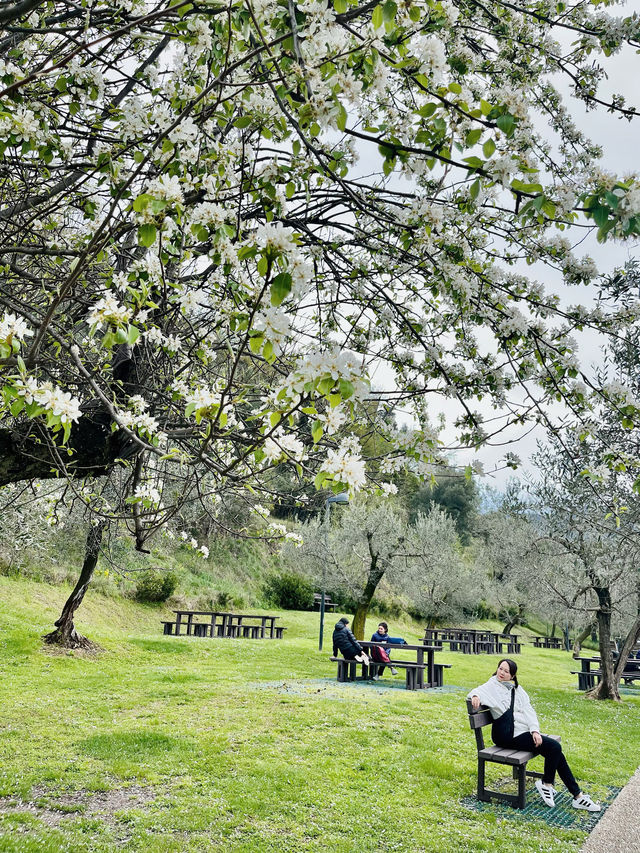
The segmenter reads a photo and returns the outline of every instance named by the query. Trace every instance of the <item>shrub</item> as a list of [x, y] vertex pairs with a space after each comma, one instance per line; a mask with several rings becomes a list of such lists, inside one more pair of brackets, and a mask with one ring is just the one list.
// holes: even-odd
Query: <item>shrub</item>
[[233, 602], [233, 596], [230, 592], [222, 591], [217, 594], [216, 601], [216, 607], [224, 609], [230, 607]]
[[313, 598], [314, 590], [312, 585], [304, 578], [293, 573], [270, 574], [264, 582], [263, 591], [266, 599], [273, 605], [283, 609], [296, 610], [311, 610], [313, 606]]
[[178, 583], [178, 577], [175, 572], [171, 571], [167, 572], [160, 572], [153, 570], [147, 570], [139, 575], [136, 584], [136, 597], [139, 601], [148, 602], [161, 602], [165, 601], [172, 595], [176, 588]]
[[357, 607], [357, 600], [353, 594], [341, 588], [332, 588], [327, 590], [327, 596], [331, 598], [336, 607], [335, 608], [336, 612], [341, 611], [344, 613], [353, 614]]

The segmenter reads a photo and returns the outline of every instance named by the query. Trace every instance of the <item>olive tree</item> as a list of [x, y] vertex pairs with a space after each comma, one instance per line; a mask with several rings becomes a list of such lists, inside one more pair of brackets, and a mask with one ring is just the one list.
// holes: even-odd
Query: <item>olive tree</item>
[[369, 607], [380, 584], [384, 579], [396, 586], [402, 567], [400, 556], [403, 552], [406, 535], [406, 515], [391, 502], [373, 498], [359, 498], [336, 512], [332, 523], [327, 514], [321, 514], [303, 527], [302, 534], [303, 543], [293, 555], [289, 547], [289, 560], [294, 560], [296, 567], [311, 575], [317, 583], [340, 589], [355, 600], [353, 631], [357, 638], [362, 639]]
[[439, 621], [459, 613], [464, 605], [473, 607], [482, 583], [472, 563], [463, 558], [456, 522], [445, 510], [435, 506], [427, 513], [420, 513], [415, 520], [407, 529], [401, 560], [403, 568], [400, 585], [409, 597], [413, 609], [426, 618], [430, 627]]

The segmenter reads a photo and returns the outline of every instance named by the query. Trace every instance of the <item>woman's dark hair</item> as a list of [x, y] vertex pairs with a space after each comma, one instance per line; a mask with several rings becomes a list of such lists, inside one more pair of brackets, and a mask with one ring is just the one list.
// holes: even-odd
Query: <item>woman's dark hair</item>
[[495, 675], [497, 673], [497, 669], [503, 662], [507, 664], [509, 668], [514, 684], [516, 688], [518, 687], [517, 670], [517, 664], [514, 660], [506, 658], [502, 658], [499, 662], [497, 666]]
[[379, 628], [381, 625], [388, 633], [388, 626], [386, 622], [382, 621], [378, 623]]

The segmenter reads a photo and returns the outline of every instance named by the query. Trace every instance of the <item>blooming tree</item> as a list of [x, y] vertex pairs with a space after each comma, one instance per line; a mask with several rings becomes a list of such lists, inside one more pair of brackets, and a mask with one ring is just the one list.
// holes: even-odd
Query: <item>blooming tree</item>
[[[577, 100], [634, 118], [620, 96], [607, 103], [598, 93], [606, 58], [638, 40], [636, 17], [614, 18], [597, 3], [477, 2], [473, 0], [390, 0], [361, 4], [354, 0], [91, 0], [81, 5], [61, 0], [24, 0], [2, 6], [0, 48], [0, 361], [1, 373], [0, 484], [35, 478], [100, 476], [125, 463], [135, 471], [128, 499], [139, 547], [157, 520], [158, 471], [176, 470], [190, 487], [205, 473], [213, 490], [262, 483], [268, 468], [285, 463], [321, 488], [360, 490], [370, 474], [355, 442], [336, 439], [345, 424], [370, 422], [400, 401], [413, 408], [415, 429], [389, 434], [382, 474], [406, 467], [426, 475], [446, 448], [479, 445], [508, 425], [547, 417], [547, 402], [562, 399], [580, 416], [609, 394], [581, 375], [574, 332], [589, 326], [605, 334], [637, 320], [638, 304], [597, 308], [568, 304], [534, 276], [546, 265], [558, 271], [568, 285], [589, 285], [597, 270], [572, 247], [585, 230], [622, 238], [640, 233], [640, 185], [635, 176], [617, 178], [597, 169], [598, 150], [578, 131], [557, 87], [567, 79]], [[456, 408], [454, 437], [445, 445], [431, 412], [439, 396]], [[394, 377], [374, 393], [369, 376], [384, 362]], [[484, 424], [479, 399], [489, 400], [502, 418]]]

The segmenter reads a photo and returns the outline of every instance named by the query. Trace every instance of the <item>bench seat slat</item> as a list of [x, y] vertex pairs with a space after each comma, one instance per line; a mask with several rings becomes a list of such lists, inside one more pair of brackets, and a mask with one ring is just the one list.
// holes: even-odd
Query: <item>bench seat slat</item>
[[493, 746], [478, 751], [478, 755], [486, 760], [513, 765], [518, 765], [525, 764], [530, 760], [535, 757], [535, 753], [526, 751], [508, 750]]

